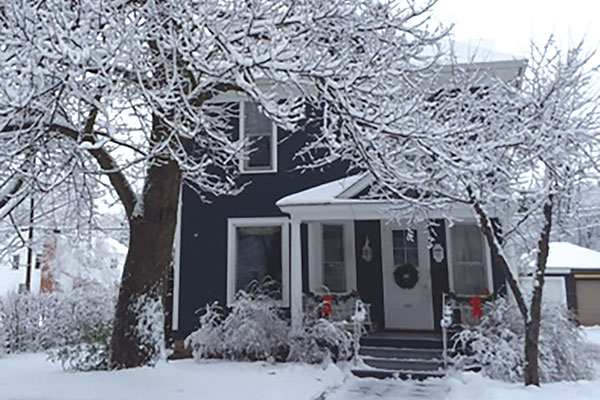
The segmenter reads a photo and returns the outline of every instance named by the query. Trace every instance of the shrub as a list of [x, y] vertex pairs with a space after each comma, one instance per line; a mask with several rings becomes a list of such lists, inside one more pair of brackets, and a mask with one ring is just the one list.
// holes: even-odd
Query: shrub
[[343, 322], [335, 322], [324, 319], [315, 319], [307, 318], [301, 329], [292, 329], [288, 318], [282, 313], [276, 300], [261, 291], [246, 292], [241, 291], [236, 294], [235, 300], [228, 312], [216, 303], [207, 305], [200, 319], [200, 327], [186, 339], [185, 345], [191, 347], [195, 359], [218, 358], [234, 360], [296, 361], [319, 363], [329, 358], [335, 361], [351, 359], [356, 351], [358, 339], [354, 337]]
[[[484, 315], [478, 325], [461, 331], [454, 337], [455, 347], [459, 350], [453, 361], [459, 369], [480, 368], [483, 373], [491, 378], [514, 382], [523, 381], [525, 359], [524, 354], [525, 329], [521, 315], [514, 305], [503, 297], [485, 306]], [[544, 382], [567, 380], [590, 379], [593, 375], [593, 365], [586, 351], [587, 344], [570, 313], [562, 306], [544, 303], [540, 329], [539, 352], [540, 380]]]
[[1, 346], [7, 353], [30, 352], [50, 350], [49, 359], [62, 362], [64, 368], [88, 370], [107, 367], [108, 342], [111, 334], [115, 300], [115, 293], [100, 286], [88, 286], [68, 293], [36, 294], [20, 294], [12, 293], [0, 298], [0, 332], [5, 336]]
[[216, 303], [206, 307], [205, 313], [200, 320], [200, 328], [189, 336], [185, 342], [192, 347], [195, 358], [220, 358], [236, 360], [259, 360], [282, 361], [287, 357], [288, 347], [288, 324], [281, 315], [276, 301], [263, 293], [248, 293], [240, 290], [237, 294], [229, 314], [224, 318], [222, 317], [223, 311]]

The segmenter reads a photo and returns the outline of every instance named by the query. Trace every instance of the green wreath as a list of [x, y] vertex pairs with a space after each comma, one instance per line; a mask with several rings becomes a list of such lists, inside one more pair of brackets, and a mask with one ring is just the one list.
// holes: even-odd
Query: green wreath
[[419, 279], [419, 271], [413, 264], [408, 263], [400, 266], [395, 269], [393, 273], [396, 284], [400, 287], [406, 289], [410, 289], [414, 288]]

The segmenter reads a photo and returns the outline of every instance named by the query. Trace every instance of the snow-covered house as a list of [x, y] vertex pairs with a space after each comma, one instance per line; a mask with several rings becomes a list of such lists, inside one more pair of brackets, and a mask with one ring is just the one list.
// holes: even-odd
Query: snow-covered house
[[[432, 226], [419, 225], [413, 226], [401, 221], [391, 222], [390, 204], [362, 197], [371, 183], [369, 174], [347, 175], [347, 164], [334, 163], [321, 170], [300, 172], [295, 168], [301, 163], [293, 156], [319, 129], [315, 122], [307, 124], [303, 132], [290, 133], [283, 131], [261, 114], [255, 104], [239, 99], [239, 123], [234, 123], [234, 135], [241, 138], [252, 136], [258, 145], [243, 164], [241, 183], [249, 183], [240, 195], [233, 197], [209, 198], [210, 202], [203, 202], [192, 189], [184, 186], [176, 236], [176, 252], [173, 285], [173, 306], [172, 327], [174, 339], [183, 339], [198, 326], [198, 312], [208, 303], [231, 304], [237, 291], [246, 287], [249, 283], [270, 277], [281, 285], [281, 307], [289, 308], [293, 321], [301, 317], [305, 298], [325, 293], [343, 296], [354, 293], [369, 304], [374, 329], [381, 331], [412, 331], [436, 333], [440, 328], [443, 292], [465, 295], [489, 295], [505, 289], [504, 278], [497, 268], [493, 268], [488, 248], [470, 209], [455, 206], [453, 218], [460, 221], [451, 227], [441, 215]], [[510, 79], [518, 76], [524, 68], [524, 61], [493, 54], [487, 66]], [[412, 239], [409, 232], [417, 232]]]
[[[584, 325], [600, 325], [600, 252], [582, 247], [566, 242], [551, 242], [549, 252], [545, 276], [544, 293], [544, 301], [558, 303], [566, 306], [576, 314], [580, 323]], [[532, 278], [528, 276], [522, 278], [523, 283], [531, 285]]]

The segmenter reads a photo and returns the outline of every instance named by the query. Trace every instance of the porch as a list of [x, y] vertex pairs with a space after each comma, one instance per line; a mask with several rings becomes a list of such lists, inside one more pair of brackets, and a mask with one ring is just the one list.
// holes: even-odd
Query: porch
[[460, 221], [451, 227], [442, 216], [429, 225], [423, 223], [413, 224], [401, 219], [389, 221], [393, 211], [390, 202], [360, 198], [371, 183], [370, 175], [359, 175], [335, 181], [285, 197], [276, 203], [280, 210], [289, 215], [290, 248], [289, 259], [289, 304], [293, 324], [299, 324], [307, 311], [306, 298], [327, 295], [344, 298], [354, 293], [364, 302], [370, 304], [371, 334], [368, 339], [382, 343], [392, 340], [409, 345], [411, 340], [438, 341], [441, 337], [442, 304], [444, 293], [457, 293], [464, 295], [488, 296], [503, 289], [504, 278], [492, 264], [487, 246], [471, 212], [467, 207], [456, 206], [451, 212], [453, 219]]

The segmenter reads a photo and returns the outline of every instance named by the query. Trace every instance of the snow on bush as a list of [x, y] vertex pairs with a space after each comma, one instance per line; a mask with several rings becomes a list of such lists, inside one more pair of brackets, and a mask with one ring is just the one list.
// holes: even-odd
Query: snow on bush
[[292, 329], [289, 320], [283, 313], [277, 301], [271, 296], [260, 291], [239, 291], [229, 313], [216, 303], [207, 305], [200, 319], [200, 328], [186, 339], [185, 344], [192, 348], [194, 359], [217, 358], [236, 360], [297, 361], [313, 363], [319, 363], [329, 358], [335, 361], [351, 359], [355, 352], [357, 340], [342, 321], [337, 322], [324, 319], [306, 319], [302, 329]]
[[287, 357], [288, 325], [281, 315], [276, 301], [262, 293], [248, 293], [244, 291], [239, 291], [236, 296], [230, 312], [224, 319], [222, 315], [224, 310], [217, 304], [207, 305], [206, 309], [200, 320], [200, 328], [194, 332], [186, 339], [186, 343], [192, 347], [195, 359], [206, 358], [220, 358], [236, 360], [259, 360], [282, 361]]
[[[459, 369], [480, 368], [483, 373], [491, 378], [514, 382], [523, 381], [525, 359], [524, 354], [524, 325], [520, 313], [508, 299], [500, 298], [494, 302], [486, 304], [484, 308], [484, 315], [478, 325], [463, 330], [454, 337], [455, 347], [459, 351], [454, 357], [454, 363]], [[594, 374], [593, 364], [586, 351], [588, 345], [577, 326], [573, 317], [564, 307], [552, 304], [545, 304], [543, 308], [539, 342], [539, 353], [540, 376], [542, 382], [569, 381], [592, 378]]]
[[6, 353], [33, 352], [53, 349], [49, 358], [63, 362], [66, 368], [79, 362], [72, 362], [67, 356], [75, 351], [79, 353], [76, 358], [86, 358], [76, 348], [84, 347], [89, 350], [93, 349], [96, 358], [108, 351], [107, 345], [112, 327], [115, 300], [114, 291], [109, 291], [100, 286], [86, 286], [85, 289], [64, 293], [38, 294], [20, 294], [12, 293], [0, 298], [0, 331], [4, 336], [0, 346]]

